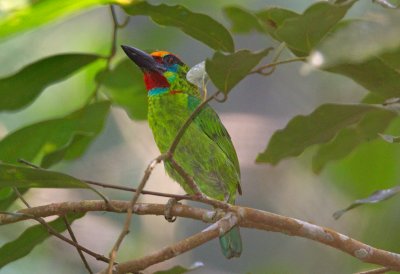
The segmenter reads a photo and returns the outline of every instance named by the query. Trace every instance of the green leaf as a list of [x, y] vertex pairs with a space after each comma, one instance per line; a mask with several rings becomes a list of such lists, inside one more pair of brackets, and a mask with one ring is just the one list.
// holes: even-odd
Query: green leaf
[[400, 75], [400, 47], [395, 51], [386, 53], [368, 60], [362, 63], [356, 64], [340, 64], [330, 68], [326, 68], [325, 70], [346, 76], [350, 78], [371, 92], [376, 94], [384, 99], [400, 96], [400, 83], [399, 79]]
[[312, 164], [313, 170], [316, 174], [320, 172], [328, 162], [341, 159], [349, 154], [359, 145], [365, 142], [368, 142], [377, 138], [380, 132], [382, 132], [387, 128], [390, 123], [397, 115], [393, 112], [382, 109], [378, 109], [364, 115], [365, 116], [358, 124], [351, 128], [343, 128], [334, 139], [329, 143], [324, 144], [319, 147], [316, 153], [313, 157]]
[[274, 23], [277, 27], [272, 36], [280, 41], [285, 42], [290, 49], [298, 56], [307, 56], [309, 53], [345, 15], [349, 9], [357, 0], [349, 1], [344, 4], [334, 4], [326, 1], [315, 3], [305, 10], [303, 14], [294, 17], [293, 14], [287, 13], [276, 23]]
[[400, 186], [397, 186], [392, 188], [388, 189], [379, 190], [374, 192], [369, 196], [367, 198], [361, 199], [355, 201], [350, 205], [346, 208], [338, 211], [333, 214], [333, 217], [336, 219], [340, 218], [344, 213], [352, 209], [361, 205], [377, 203], [388, 199], [391, 198], [400, 192]]
[[381, 54], [395, 50], [400, 47], [400, 11], [396, 10], [391, 10], [385, 12], [370, 14], [363, 20], [355, 20], [338, 29], [329, 37], [322, 41], [310, 56], [311, 65], [317, 59], [320, 68], [327, 68], [341, 64], [358, 64]]
[[113, 103], [114, 104], [120, 106], [125, 109], [129, 116], [133, 119], [142, 120], [147, 119], [147, 92], [146, 92], [143, 80], [143, 75], [139, 69], [128, 59], [125, 59], [118, 63], [112, 71], [102, 71], [96, 76], [96, 80], [101, 83], [106, 87], [106, 93]]
[[251, 12], [243, 8], [235, 6], [228, 6], [223, 9], [226, 15], [230, 20], [232, 24], [232, 32], [237, 33], [248, 33], [254, 30], [259, 32], [263, 32], [265, 31], [263, 26], [260, 22], [258, 18]]
[[124, 6], [126, 12], [131, 15], [144, 15], [149, 16], [157, 23], [161, 25], [178, 27], [185, 33], [214, 49], [229, 52], [234, 52], [234, 45], [233, 40], [230, 34], [223, 25], [213, 19], [208, 15], [192, 12], [183, 6], [180, 5], [170, 6], [163, 4], [156, 6], [143, 1], [139, 1], [130, 5]]
[[82, 0], [78, 1], [74, 0], [65, 0], [61, 1], [47, 0], [41, 0], [23, 9], [15, 11], [7, 15], [0, 19], [0, 40], [12, 35], [14, 35], [41, 26], [58, 19], [68, 16], [72, 14], [91, 7], [102, 4], [117, 3], [124, 3], [128, 1], [116, 0]]
[[327, 142], [333, 138], [340, 130], [351, 125], [358, 123], [366, 114], [379, 108], [369, 105], [348, 105], [326, 104], [319, 107], [313, 112], [306, 116], [296, 116], [289, 122], [285, 128], [274, 133], [265, 151], [259, 154], [257, 158], [257, 162], [265, 162], [275, 164], [285, 158], [299, 155], [307, 148], [313, 145]]
[[89, 188], [88, 185], [80, 180], [68, 175], [62, 173], [40, 169], [36, 169], [32, 168], [0, 163], [0, 187], [34, 188]]
[[[0, 160], [4, 162], [15, 163], [21, 158], [32, 162], [34, 161], [48, 163], [48, 161], [53, 164], [58, 161], [46, 159], [46, 157], [54, 157], [55, 152], [61, 150], [69, 150], [65, 159], [72, 159], [80, 156], [99, 133], [102, 129], [110, 107], [109, 102], [102, 102], [90, 105], [71, 114], [63, 118], [50, 120], [27, 126], [7, 135], [5, 138], [0, 141]], [[81, 136], [78, 143], [76, 138], [77, 134]], [[48, 164], [43, 165], [47, 168]]]
[[49, 57], [40, 60], [25, 67], [18, 72], [5, 78], [0, 79], [0, 111], [9, 110], [16, 110], [26, 106], [32, 102], [48, 86], [65, 79], [83, 67], [99, 59], [101, 56], [89, 54], [63, 54]]
[[[30, 227], [27, 229], [16, 239], [3, 245], [0, 249], [0, 268], [29, 254], [34, 248], [36, 246], [44, 242], [47, 238], [51, 236], [47, 230], [43, 225], [39, 224]], [[60, 217], [55, 220], [48, 223], [55, 230], [60, 233], [66, 230], [66, 226], [65, 225], [62, 217]], [[67, 217], [70, 224], [74, 221], [84, 216], [84, 214], [80, 213], [78, 214], [68, 214]]]
[[215, 85], [218, 89], [226, 94], [249, 73], [266, 55], [270, 52], [271, 48], [270, 48], [257, 52], [253, 52], [246, 50], [240, 50], [232, 54], [225, 55], [219, 52], [216, 52], [211, 59], [206, 59], [206, 70], [210, 78]]

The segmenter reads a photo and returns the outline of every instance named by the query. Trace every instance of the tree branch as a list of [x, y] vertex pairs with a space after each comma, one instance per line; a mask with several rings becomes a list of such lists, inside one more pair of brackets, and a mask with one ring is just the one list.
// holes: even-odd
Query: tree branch
[[[122, 263], [116, 266], [116, 273], [127, 273], [140, 271], [145, 269], [150, 266], [167, 260], [197, 247], [219, 236], [223, 235], [231, 229], [236, 224], [238, 220], [236, 216], [230, 213], [227, 214], [227, 215], [214, 224], [213, 224], [202, 231], [196, 234], [164, 248], [151, 254], [138, 259], [133, 260]], [[99, 273], [105, 273], [104, 271]]]
[[[376, 248], [339, 233], [331, 229], [312, 224], [304, 221], [252, 208], [237, 206], [229, 206], [228, 210], [238, 217], [238, 225], [243, 227], [282, 233], [291, 236], [296, 236], [309, 239], [337, 249], [350, 255], [364, 262], [388, 267], [393, 270], [400, 270], [400, 254], [395, 253]], [[22, 215], [0, 214], [0, 224], [2, 225], [29, 219], [29, 216], [42, 217], [64, 214], [71, 212], [82, 212], [97, 211], [126, 212], [131, 202], [123, 201], [109, 201], [113, 206], [109, 207], [103, 200], [90, 200], [88, 201], [58, 203], [21, 210], [16, 213], [22, 213]], [[210, 222], [215, 211], [178, 204], [175, 204], [171, 209], [171, 215], [179, 217], [190, 218], [206, 222]], [[138, 203], [133, 208], [133, 213], [140, 215], [164, 215], [165, 205], [161, 204], [154, 204]], [[217, 221], [226, 214], [222, 213], [214, 217]]]

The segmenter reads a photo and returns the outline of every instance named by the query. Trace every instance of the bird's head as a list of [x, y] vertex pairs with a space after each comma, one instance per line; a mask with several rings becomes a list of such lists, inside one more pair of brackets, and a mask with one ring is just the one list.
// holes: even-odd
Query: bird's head
[[154, 89], [160, 89], [165, 88], [174, 89], [176, 85], [183, 82], [187, 82], [186, 75], [189, 69], [178, 57], [171, 53], [166, 51], [156, 51], [150, 54], [133, 47], [123, 45], [122, 48], [126, 54], [142, 71], [144, 75], [144, 79], [147, 91], [150, 91]]

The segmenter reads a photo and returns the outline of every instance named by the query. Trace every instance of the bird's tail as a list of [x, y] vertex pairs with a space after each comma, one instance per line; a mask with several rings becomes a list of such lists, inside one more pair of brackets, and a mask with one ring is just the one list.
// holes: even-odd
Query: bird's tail
[[230, 231], [229, 231], [225, 234], [219, 238], [219, 240], [222, 252], [227, 259], [229, 259], [235, 257], [240, 257], [242, 250], [242, 244], [239, 227], [234, 226]]

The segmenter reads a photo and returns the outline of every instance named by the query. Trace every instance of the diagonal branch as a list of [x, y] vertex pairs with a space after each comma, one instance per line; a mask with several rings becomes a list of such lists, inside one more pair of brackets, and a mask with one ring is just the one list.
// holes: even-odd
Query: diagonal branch
[[142, 191], [151, 175], [152, 172], [156, 165], [166, 158], [165, 154], [159, 156], [155, 159], [148, 165], [146, 169], [143, 177], [141, 181], [128, 206], [127, 213], [124, 224], [123, 229], [120, 234], [112, 249], [110, 253], [110, 260], [108, 269], [107, 273], [111, 274], [115, 259], [120, 246], [122, 242], [125, 237], [129, 232], [130, 223], [132, 218], [133, 208], [137, 201]]
[[[400, 270], [400, 254], [395, 253], [380, 249], [371, 246], [328, 228], [309, 223], [304, 221], [248, 207], [236, 206], [230, 206], [229, 210], [239, 219], [238, 224], [239, 226], [248, 228], [281, 233], [291, 236], [296, 236], [308, 239], [332, 247], [348, 254], [356, 258], [361, 261], [387, 267], [393, 270]], [[23, 214], [0, 214], [0, 225], [16, 222], [29, 219], [29, 216], [42, 217], [64, 214], [70, 212], [106, 211], [123, 213], [127, 211], [131, 202], [123, 201], [110, 201], [114, 207], [109, 207], [103, 200], [89, 200], [89, 201], [73, 202], [68, 202], [53, 204], [32, 208], [24, 209], [17, 212]], [[199, 220], [205, 222], [211, 222], [214, 211], [180, 204], [175, 204], [171, 209], [171, 215]], [[152, 204], [140, 203], [135, 205], [132, 209], [135, 214], [142, 215], [164, 215], [165, 205], [161, 204]], [[225, 212], [215, 217], [216, 221], [225, 216]]]
[[[230, 213], [228, 213], [225, 217], [198, 233], [162, 249], [144, 257], [119, 264], [116, 267], [116, 273], [126, 273], [137, 272], [143, 270], [152, 265], [165, 261], [197, 247], [224, 234], [228, 231], [235, 225], [236, 225], [238, 220], [236, 216]], [[105, 273], [104, 271], [99, 273]]]
[[[63, 218], [64, 223], [67, 228], [69, 234], [73, 242], [74, 241], [77, 245], [78, 243], [78, 242], [70, 224], [66, 216], [64, 215], [60, 216]], [[81, 249], [77, 247], [76, 248], [76, 249], [85, 267], [88, 271], [91, 274], [93, 273]]]

